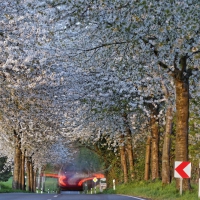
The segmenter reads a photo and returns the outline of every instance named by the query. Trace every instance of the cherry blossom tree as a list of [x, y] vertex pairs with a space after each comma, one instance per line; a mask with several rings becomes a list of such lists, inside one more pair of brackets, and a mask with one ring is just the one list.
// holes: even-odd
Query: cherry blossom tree
[[[172, 75], [175, 88], [176, 98], [176, 115], [177, 119], [176, 126], [176, 160], [183, 161], [188, 159], [188, 130], [189, 108], [189, 91], [194, 89], [192, 84], [190, 88], [190, 78], [196, 80], [195, 76], [199, 75], [198, 71], [199, 67], [199, 61], [198, 57], [199, 51], [199, 31], [198, 16], [199, 2], [195, 0], [191, 1], [153, 1], [116, 1], [112, 2], [106, 1], [93, 1], [89, 2], [81, 1], [75, 1], [71, 4], [75, 10], [79, 21], [84, 28], [81, 34], [85, 33], [85, 39], [79, 49], [83, 51], [81, 59], [84, 64], [87, 68], [93, 69], [98, 65], [102, 68], [117, 68], [120, 72], [126, 62], [127, 66], [126, 74], [134, 73], [133, 66], [138, 72], [141, 68], [144, 69], [146, 65], [148, 70], [152, 75], [154, 80], [158, 80], [155, 72], [161, 67], [164, 81], [167, 81]], [[184, 189], [190, 189], [188, 180], [184, 180]], [[116, 58], [122, 60], [118, 66], [116, 63]], [[177, 182], [177, 188], [179, 183]]]
[[[132, 135], [126, 140], [128, 147], [132, 149], [130, 141], [137, 127], [130, 125], [130, 118], [141, 109], [150, 118], [153, 139], [152, 146], [152, 167], [156, 173], [152, 173], [152, 178], [158, 178], [158, 153], [159, 129], [158, 122], [164, 115], [163, 110], [168, 111], [168, 100], [165, 93], [162, 89], [161, 85], [165, 86], [171, 95], [172, 101], [176, 103], [176, 160], [181, 161], [188, 160], [188, 136], [189, 98], [198, 95], [199, 88], [195, 88], [199, 75], [199, 35], [198, 12], [200, 4], [197, 0], [169, 1], [144, 0], [140, 1], [135, 0], [111, 1], [106, 0], [98, 1], [92, 1], [77, 0], [73, 1], [55, 0], [32, 1], [28, 0], [14, 1], [2, 2], [1, 13], [0, 48], [1, 52], [0, 61], [1, 92], [0, 107], [0, 122], [3, 141], [12, 144], [12, 150], [20, 151], [33, 161], [37, 167], [61, 136], [70, 141], [75, 141], [80, 138], [84, 140], [89, 139], [94, 142], [100, 138], [91, 135], [102, 133], [109, 135], [107, 142], [112, 145], [120, 143], [120, 135]], [[166, 114], [166, 133], [168, 125], [172, 114]], [[190, 189], [189, 181], [184, 180], [184, 189]], [[14, 156], [14, 152], [9, 152], [9, 157]], [[133, 159], [129, 153], [129, 163]], [[39, 160], [37, 155], [42, 156]], [[20, 170], [17, 166], [15, 170]]]

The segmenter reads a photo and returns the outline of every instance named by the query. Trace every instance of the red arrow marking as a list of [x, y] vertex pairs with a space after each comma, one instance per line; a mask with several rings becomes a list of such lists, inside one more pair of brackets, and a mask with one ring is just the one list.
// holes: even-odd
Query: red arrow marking
[[182, 162], [180, 165], [175, 168], [175, 170], [179, 173], [182, 178], [189, 178], [188, 174], [185, 173], [185, 171], [183, 171], [185, 167], [189, 164], [191, 163], [189, 162]]

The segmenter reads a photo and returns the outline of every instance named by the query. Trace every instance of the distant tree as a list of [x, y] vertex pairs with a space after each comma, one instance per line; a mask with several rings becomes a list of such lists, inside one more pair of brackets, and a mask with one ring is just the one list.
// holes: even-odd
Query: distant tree
[[77, 157], [75, 161], [75, 163], [79, 168], [81, 170], [85, 170], [89, 173], [94, 172], [96, 172], [100, 171], [103, 167], [103, 163], [102, 165], [103, 158], [102, 160], [101, 155], [97, 154], [100, 153], [95, 151], [96, 150], [94, 146], [94, 149], [90, 149], [86, 147], [81, 147]]
[[0, 157], [0, 181], [3, 182], [7, 181], [11, 176], [11, 172], [10, 167], [6, 168], [5, 166], [6, 160], [7, 162], [7, 157]]

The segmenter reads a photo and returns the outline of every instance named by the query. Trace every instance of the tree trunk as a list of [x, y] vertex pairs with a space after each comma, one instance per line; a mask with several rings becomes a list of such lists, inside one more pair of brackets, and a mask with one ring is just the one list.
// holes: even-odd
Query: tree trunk
[[42, 190], [45, 191], [45, 181], [46, 179], [45, 174], [45, 170], [44, 168], [42, 175]]
[[34, 179], [33, 174], [34, 176], [33, 172], [33, 168], [32, 161], [30, 161], [30, 191], [33, 192], [33, 187]]
[[14, 132], [15, 142], [15, 146], [14, 161], [13, 179], [12, 186], [13, 189], [20, 189], [20, 174], [21, 158], [21, 145], [19, 136], [17, 135], [15, 131]]
[[37, 186], [38, 189], [41, 189], [41, 180], [42, 182], [41, 177], [41, 167], [39, 167], [38, 172]]
[[172, 129], [173, 123], [173, 119], [172, 108], [173, 107], [169, 106], [166, 113], [166, 129], [164, 137], [163, 149], [162, 154], [162, 184], [169, 184], [171, 182], [170, 175], [170, 154], [171, 136]]
[[20, 161], [21, 151], [18, 145], [16, 148], [15, 146], [15, 153], [14, 164], [13, 179], [12, 188], [15, 189], [19, 189], [20, 183], [19, 183], [20, 167]]
[[126, 131], [125, 129], [126, 135], [126, 149], [128, 156], [129, 165], [129, 169], [131, 177], [131, 180], [135, 179], [134, 178], [134, 168], [133, 153], [132, 138], [132, 136], [131, 131], [129, 126], [127, 114], [124, 114], [124, 118], [126, 129], [125, 127]]
[[129, 167], [131, 178], [132, 181], [134, 178], [134, 169], [133, 154], [133, 148], [132, 141], [131, 130], [128, 128], [127, 127], [126, 134], [127, 134], [126, 137], [126, 149], [128, 156], [129, 163]]
[[19, 184], [18, 189], [22, 189], [22, 153], [20, 148], [20, 158], [19, 163], [20, 161], [19, 171], [19, 175], [18, 177], [19, 181], [18, 179]]
[[[188, 161], [188, 130], [189, 110], [189, 80], [187, 79], [182, 75], [182, 80], [179, 76], [175, 77], [176, 95], [176, 138], [175, 157], [175, 161]], [[191, 188], [189, 179], [183, 179], [183, 190], [188, 190]], [[178, 190], [180, 184], [180, 180], [178, 178], [176, 181], [176, 186]]]
[[144, 180], [149, 180], [150, 174], [150, 160], [151, 146], [151, 137], [149, 136], [147, 137], [146, 148], [145, 163], [145, 169]]
[[22, 153], [22, 157], [21, 162], [22, 163], [21, 166], [21, 189], [24, 190], [25, 190], [25, 155], [26, 154]]
[[151, 170], [152, 180], [159, 178], [159, 125], [157, 117], [158, 115], [158, 108], [156, 108], [152, 105], [150, 106], [151, 112], [150, 120], [151, 130], [152, 139], [151, 148]]
[[28, 182], [27, 180], [27, 184], [28, 183], [27, 189], [30, 193], [31, 191], [31, 187], [30, 174], [30, 161], [28, 156], [27, 160], [26, 164], [27, 163], [26, 167], [27, 177]]
[[132, 181], [134, 178], [134, 168], [133, 153], [132, 140], [131, 136], [127, 136], [127, 145], [126, 147], [128, 148], [126, 148], [128, 156], [129, 163], [129, 167], [131, 178]]
[[36, 172], [33, 168], [33, 192], [36, 192]]
[[124, 183], [127, 183], [128, 181], [128, 173], [126, 160], [125, 149], [124, 143], [123, 139], [124, 141], [124, 136], [121, 136], [121, 144], [119, 148], [120, 148], [120, 151], [121, 163], [123, 171]]

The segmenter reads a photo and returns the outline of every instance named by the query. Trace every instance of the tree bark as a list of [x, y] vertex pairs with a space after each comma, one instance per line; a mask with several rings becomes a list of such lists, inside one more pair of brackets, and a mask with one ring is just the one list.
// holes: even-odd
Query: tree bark
[[41, 177], [41, 167], [39, 167], [38, 172], [38, 176], [37, 185], [38, 189], [41, 189], [41, 180], [42, 182]]
[[151, 175], [152, 180], [159, 178], [159, 134], [160, 136], [159, 129], [159, 125], [157, 115], [158, 117], [158, 108], [156, 108], [152, 105], [150, 105], [151, 114], [150, 118], [151, 132], [152, 137], [151, 148]]
[[169, 106], [166, 113], [166, 130], [164, 135], [164, 139], [162, 155], [162, 183], [163, 185], [168, 184], [171, 182], [170, 175], [170, 155], [171, 137], [173, 123], [173, 119], [172, 108], [173, 107]]
[[151, 137], [149, 136], [147, 137], [146, 148], [145, 163], [145, 169], [144, 180], [149, 180], [150, 176], [150, 160], [151, 146]]
[[[131, 135], [127, 135], [127, 146], [126, 146], [128, 157], [129, 163], [129, 167], [131, 178], [132, 181], [134, 178], [134, 167], [133, 154], [132, 139]], [[130, 129], [129, 130], [130, 132]]]
[[30, 193], [31, 191], [31, 186], [30, 173], [30, 160], [28, 159], [30, 159], [28, 156], [26, 164], [27, 180], [28, 180], [27, 183], [28, 184], [27, 189]]
[[[189, 110], [189, 80], [183, 76], [181, 71], [179, 74], [180, 75], [175, 77], [176, 97], [176, 137], [175, 156], [175, 161], [188, 161], [188, 130]], [[188, 190], [191, 188], [189, 179], [183, 179], [183, 190]], [[176, 181], [176, 185], [177, 189], [178, 189], [180, 185], [180, 181], [178, 178]]]
[[20, 148], [20, 158], [19, 163], [20, 161], [19, 168], [19, 175], [18, 177], [19, 181], [18, 179], [19, 184], [18, 189], [22, 189], [22, 152]]
[[33, 192], [36, 192], [36, 172], [33, 168]]
[[134, 178], [134, 167], [133, 152], [132, 140], [132, 136], [131, 131], [129, 127], [128, 118], [126, 114], [125, 113], [124, 118], [125, 123], [126, 129], [125, 127], [126, 131], [125, 129], [126, 137], [126, 149], [128, 156], [129, 165], [129, 169], [131, 177], [131, 180], [135, 179]]
[[15, 146], [14, 161], [13, 179], [12, 186], [13, 189], [20, 189], [20, 171], [21, 161], [20, 163], [21, 159], [21, 145], [19, 136], [17, 135], [15, 131], [14, 132], [15, 142]]
[[30, 191], [33, 192], [34, 176], [33, 169], [32, 161], [30, 161]]
[[25, 153], [24, 155], [25, 152], [22, 153], [21, 166], [21, 189], [24, 190], [25, 190]]
[[127, 183], [128, 181], [128, 173], [126, 159], [125, 150], [124, 141], [124, 137], [122, 134], [121, 139], [121, 144], [119, 148], [120, 148], [120, 151], [121, 163], [123, 171], [124, 183]]

